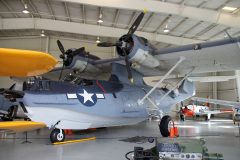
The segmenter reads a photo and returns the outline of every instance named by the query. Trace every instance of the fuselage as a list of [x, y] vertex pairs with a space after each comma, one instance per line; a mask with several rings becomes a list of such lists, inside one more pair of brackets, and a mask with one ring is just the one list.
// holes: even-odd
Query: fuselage
[[[28, 113], [27, 114], [32, 121], [43, 122], [49, 127], [54, 127], [64, 129], [82, 129], [104, 127], [126, 125], [135, 124], [148, 118], [149, 114], [148, 109], [153, 107], [149, 100], [145, 100], [143, 104], [139, 104], [138, 100], [142, 98], [151, 88], [151, 87], [144, 85], [139, 86], [130, 84], [124, 84], [118, 81], [115, 76], [115, 80], [104, 81], [88, 80], [83, 80], [77, 84], [73, 84], [68, 82], [44, 80], [38, 80], [25, 90], [25, 94], [22, 101]], [[163, 89], [157, 89], [149, 97], [156, 106], [165, 113], [169, 111], [171, 106], [193, 95], [194, 93], [194, 86], [192, 82], [186, 81], [181, 86], [179, 89], [179, 95], [175, 95], [169, 94], [164, 100], [159, 101], [162, 96], [168, 92]]]
[[205, 113], [203, 112], [209, 111], [209, 107], [208, 106], [194, 105], [187, 105], [186, 107], [182, 107], [182, 111], [184, 115], [190, 117], [198, 115], [201, 115]]

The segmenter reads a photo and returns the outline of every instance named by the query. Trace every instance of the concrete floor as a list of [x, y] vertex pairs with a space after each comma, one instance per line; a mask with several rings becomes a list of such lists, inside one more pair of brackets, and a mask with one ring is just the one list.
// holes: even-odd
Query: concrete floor
[[[81, 133], [67, 136], [68, 139], [75, 139], [96, 136], [97, 140], [79, 143], [59, 145], [55, 146], [50, 144], [49, 139], [49, 130], [43, 129], [29, 133], [29, 140], [33, 143], [27, 144], [21, 144], [24, 140], [24, 133], [12, 134], [0, 133], [1, 137], [0, 142], [0, 160], [42, 160], [96, 160], [94, 159], [103, 160], [123, 160], [126, 152], [133, 150], [134, 146], [141, 146], [148, 149], [154, 145], [149, 143], [139, 144], [130, 143], [119, 141], [121, 139], [137, 136], [146, 136], [159, 137], [159, 131], [157, 126], [158, 122], [156, 121], [146, 121], [137, 125], [131, 126], [116, 127], [101, 129], [87, 134], [85, 133]], [[188, 120], [184, 122], [177, 122], [179, 128], [180, 138], [196, 139], [202, 137], [206, 140], [206, 145], [210, 152], [215, 152], [222, 153], [225, 160], [240, 160], [240, 137], [235, 137], [239, 135], [237, 125], [233, 125], [232, 120], [221, 120], [213, 119], [209, 122], [201, 121], [194, 121]]]

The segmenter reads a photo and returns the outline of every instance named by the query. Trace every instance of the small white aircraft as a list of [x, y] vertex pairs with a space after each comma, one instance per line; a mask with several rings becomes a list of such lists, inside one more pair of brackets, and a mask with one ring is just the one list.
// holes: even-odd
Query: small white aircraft
[[[196, 101], [202, 102], [214, 104], [217, 104], [227, 106], [231, 108], [233, 115], [233, 117], [234, 125], [236, 121], [240, 121], [240, 104], [239, 102], [229, 101], [223, 100], [213, 99], [205, 98], [193, 97], [190, 99], [194, 100], [198, 100]], [[225, 112], [227, 112], [226, 110]], [[229, 111], [230, 113], [230, 110]]]
[[212, 114], [230, 113], [234, 112], [231, 110], [210, 110], [209, 106], [205, 105], [197, 105], [191, 104], [181, 108], [180, 113], [180, 119], [184, 121], [185, 119], [185, 117], [205, 117], [206, 122], [207, 121], [210, 120]]

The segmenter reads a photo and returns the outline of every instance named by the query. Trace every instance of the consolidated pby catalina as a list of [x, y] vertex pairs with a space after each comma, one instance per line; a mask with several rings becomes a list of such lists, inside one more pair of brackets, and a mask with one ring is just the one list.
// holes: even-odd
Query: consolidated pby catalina
[[[50, 140], [54, 142], [64, 141], [65, 137], [64, 129], [82, 130], [83, 129], [127, 125], [131, 125], [145, 120], [151, 115], [163, 115], [160, 122], [159, 126], [161, 134], [165, 137], [169, 136], [169, 125], [171, 125], [171, 118], [168, 114], [171, 106], [191, 97], [195, 94], [195, 87], [194, 83], [186, 78], [191, 74], [198, 73], [213, 72], [240, 69], [240, 59], [239, 38], [231, 38], [213, 42], [209, 42], [162, 49], [155, 49], [145, 37], [140, 37], [134, 34], [143, 18], [144, 14], [143, 11], [137, 18], [129, 30], [127, 34], [123, 35], [116, 43], [107, 43], [109, 42], [98, 43], [98, 47], [116, 47], [119, 57], [111, 59], [102, 59], [86, 52], [84, 48], [65, 50], [61, 42], [56, 41], [62, 53], [60, 57], [63, 61], [63, 67], [54, 68], [57, 62], [55, 58], [48, 54], [39, 52], [8, 49], [0, 49], [1, 58], [0, 63], [6, 67], [0, 69], [0, 75], [4, 76], [25, 77], [32, 77], [23, 83], [22, 90], [16, 90], [14, 86], [9, 89], [2, 89], [0, 97], [0, 111], [2, 109], [3, 117], [8, 118], [12, 116], [18, 116], [16, 110], [21, 109], [28, 118], [35, 122], [41, 122], [51, 129]], [[169, 75], [186, 75], [181, 78], [172, 78], [176, 83], [171, 87], [158, 88]], [[146, 85], [142, 78], [150, 76], [163, 76], [154, 87]], [[59, 80], [51, 78], [58, 76]], [[38, 75], [43, 77], [33, 78]], [[11, 58], [10, 62], [5, 59]]]

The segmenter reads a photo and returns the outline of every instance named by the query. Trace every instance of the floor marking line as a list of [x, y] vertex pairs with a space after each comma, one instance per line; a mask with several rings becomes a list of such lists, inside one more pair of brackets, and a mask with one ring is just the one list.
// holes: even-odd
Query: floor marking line
[[51, 144], [55, 145], [66, 144], [71, 143], [75, 143], [88, 141], [92, 140], [96, 140], [96, 137], [90, 137], [92, 138], [87, 138], [76, 140], [72, 140], [61, 142], [57, 142]]

